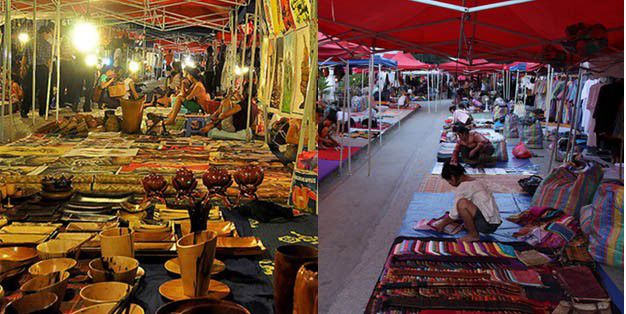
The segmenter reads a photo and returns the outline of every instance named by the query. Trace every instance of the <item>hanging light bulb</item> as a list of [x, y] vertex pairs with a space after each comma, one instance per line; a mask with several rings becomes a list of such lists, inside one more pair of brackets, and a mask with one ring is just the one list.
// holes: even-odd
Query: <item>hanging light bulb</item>
[[235, 69], [234, 71], [235, 75], [240, 76], [244, 73], [243, 72], [241, 68], [237, 65], [236, 64]]
[[21, 44], [23, 44], [27, 43], [30, 39], [29, 34], [24, 32], [18, 34], [18, 39]]
[[96, 55], [95, 54], [91, 54], [86, 56], [85, 62], [87, 66], [92, 67], [96, 65], [98, 61], [98, 59]]
[[129, 70], [131, 73], [135, 73], [139, 71], [140, 67], [140, 64], [138, 62], [134, 61], [130, 61], [129, 64]]
[[72, 41], [76, 49], [81, 52], [87, 52], [94, 51], [97, 47], [99, 43], [99, 34], [96, 26], [88, 22], [77, 22], [72, 30], [71, 35]]
[[108, 66], [111, 65], [111, 59], [107, 57], [102, 59], [102, 63], [104, 66]]

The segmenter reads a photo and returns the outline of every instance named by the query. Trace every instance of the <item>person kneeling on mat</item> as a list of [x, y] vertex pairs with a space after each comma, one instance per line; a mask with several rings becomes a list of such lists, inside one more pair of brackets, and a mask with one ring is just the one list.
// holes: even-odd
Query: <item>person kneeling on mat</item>
[[455, 188], [455, 206], [438, 226], [437, 229], [440, 233], [445, 226], [461, 219], [468, 234], [460, 240], [470, 242], [479, 240], [479, 233], [488, 234], [495, 232], [502, 222], [497, 204], [493, 195], [488, 189], [485, 183], [470, 176], [466, 175], [465, 170], [462, 166], [445, 162], [443, 168], [441, 176], [451, 185]]
[[176, 118], [182, 107], [186, 108], [187, 113], [194, 113], [204, 112], [208, 114], [212, 113], [210, 106], [211, 106], [211, 96], [207, 93], [205, 88], [201, 81], [202, 77], [198, 69], [194, 68], [186, 68], [187, 75], [186, 78], [189, 82], [189, 87], [187, 92], [185, 88], [181, 88], [183, 91], [176, 98], [172, 106], [172, 111], [168, 114], [168, 118], [165, 124], [168, 125], [172, 125], [176, 122]]
[[470, 131], [466, 126], [456, 124], [453, 128], [453, 132], [455, 132], [458, 139], [452, 155], [450, 163], [453, 164], [458, 164], [459, 153], [462, 157], [464, 162], [476, 166], [483, 166], [495, 162], [495, 158], [493, 156], [495, 149], [493, 145], [486, 137], [479, 133], [474, 131]]
[[240, 104], [244, 97], [238, 92], [229, 92], [222, 101], [219, 106], [211, 116], [210, 120], [205, 127], [201, 129], [201, 133], [206, 133], [208, 138], [219, 139], [233, 139], [248, 140], [251, 136], [250, 130], [246, 126], [247, 112], [244, 107]]

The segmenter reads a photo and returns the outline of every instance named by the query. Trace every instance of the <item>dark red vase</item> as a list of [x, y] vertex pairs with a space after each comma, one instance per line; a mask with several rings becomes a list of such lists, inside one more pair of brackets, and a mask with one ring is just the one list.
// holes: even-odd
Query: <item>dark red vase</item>
[[299, 245], [285, 245], [280, 247], [276, 250], [273, 280], [274, 286], [274, 308], [276, 314], [292, 314], [294, 302], [294, 288], [298, 272], [301, 266], [308, 262], [317, 262], [318, 250], [314, 247]]

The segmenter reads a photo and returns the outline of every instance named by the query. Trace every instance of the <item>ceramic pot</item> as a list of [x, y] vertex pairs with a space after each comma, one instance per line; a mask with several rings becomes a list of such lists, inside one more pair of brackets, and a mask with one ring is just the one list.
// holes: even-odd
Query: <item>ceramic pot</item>
[[51, 292], [55, 294], [61, 302], [64, 298], [67, 287], [69, 276], [71, 275], [67, 272], [58, 272], [50, 274], [41, 276], [37, 276], [25, 282], [19, 289], [25, 294], [30, 294], [42, 292]]
[[143, 105], [144, 99], [143, 98], [136, 100], [129, 100], [121, 99], [120, 103], [122, 110], [122, 119], [121, 128], [122, 132], [130, 134], [139, 132], [141, 125], [143, 113]]
[[205, 313], [218, 314], [250, 314], [250, 312], [242, 306], [230, 301], [218, 300], [203, 298], [195, 298], [191, 299], [183, 300], [168, 303], [162, 306], [157, 310], [156, 314], [167, 314], [171, 313], [188, 314], [201, 314]]
[[[93, 259], [89, 263], [89, 272], [94, 282], [116, 281], [131, 284], [133, 283], [138, 271], [139, 263], [136, 259], [124, 256], [112, 256], [110, 257], [105, 257]], [[107, 263], [107, 269], [104, 268], [103, 262]]]
[[182, 237], [177, 242], [177, 251], [180, 264], [181, 274], [183, 285], [184, 295], [191, 297], [198, 297], [207, 295], [210, 281], [210, 275], [216, 249], [217, 241], [217, 233], [206, 230], [197, 234], [192, 233]]
[[134, 257], [134, 233], [128, 228], [113, 228], [100, 232], [100, 238], [101, 254], [103, 257], [120, 256]]
[[14, 300], [7, 305], [5, 309], [5, 314], [60, 314], [59, 308], [60, 302], [56, 294], [49, 292], [41, 292], [32, 294], [24, 295], [19, 299]]
[[301, 266], [296, 277], [294, 289], [294, 301], [293, 314], [317, 314], [318, 279], [318, 266], [317, 262], [307, 262]]
[[293, 310], [293, 296], [295, 283], [297, 274], [301, 266], [307, 262], [314, 262], [317, 260], [318, 250], [312, 247], [300, 245], [286, 245], [278, 247], [275, 254], [273, 282], [274, 284], [274, 306], [276, 314], [292, 314]]

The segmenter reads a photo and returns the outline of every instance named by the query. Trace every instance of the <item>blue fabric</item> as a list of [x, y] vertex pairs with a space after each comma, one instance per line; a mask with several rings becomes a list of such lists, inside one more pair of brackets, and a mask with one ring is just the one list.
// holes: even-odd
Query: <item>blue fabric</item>
[[507, 145], [508, 161], [501, 161], [497, 162], [495, 167], [509, 169], [514, 168], [522, 170], [526, 170], [532, 168], [534, 164], [531, 160], [531, 158], [527, 159], [518, 159], [513, 156], [512, 149], [519, 143], [516, 143]]
[[[398, 236], [411, 237], [458, 238], [467, 234], [463, 231], [456, 235], [449, 235], [432, 231], [424, 230], [414, 230], [413, 227], [418, 221], [428, 218], [436, 218], [441, 216], [452, 208], [454, 204], [454, 193], [414, 193], [413, 198], [408, 207]], [[481, 235], [481, 240], [489, 241], [508, 242], [521, 242], [511, 235], [519, 230], [520, 226], [505, 219], [507, 217], [518, 213], [529, 208], [530, 206], [531, 197], [524, 194], [516, 194], [494, 193], [494, 196], [502, 217], [502, 223], [495, 233], [488, 235]]]
[[[610, 266], [600, 265], [596, 268], [600, 276], [600, 280], [603, 286], [606, 290], [614, 305], [619, 309], [621, 313], [624, 313], [624, 295], [623, 290], [609, 275], [605, 270], [604, 267], [612, 267]], [[622, 273], [623, 276], [623, 270]]]

